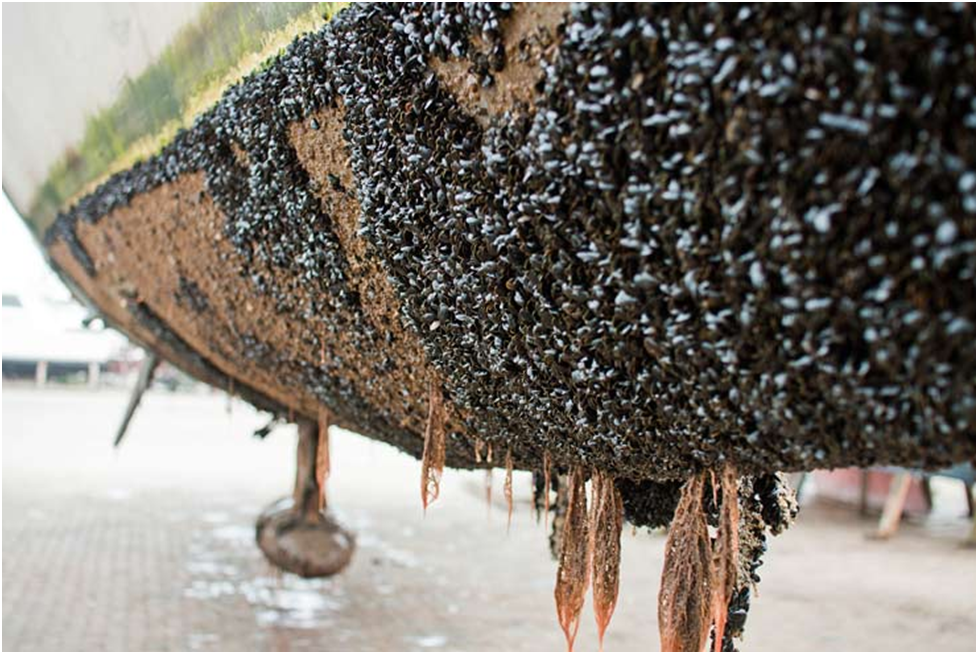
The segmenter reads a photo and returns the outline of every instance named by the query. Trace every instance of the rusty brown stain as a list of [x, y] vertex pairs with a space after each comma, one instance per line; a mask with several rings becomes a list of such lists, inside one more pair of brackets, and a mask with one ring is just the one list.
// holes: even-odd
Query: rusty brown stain
[[[338, 328], [323, 334], [296, 316], [284, 320], [271, 297], [255, 292], [247, 278], [236, 273], [245, 269], [245, 261], [223, 234], [227, 218], [207, 194], [203, 172], [190, 174], [135, 198], [129, 206], [112, 211], [95, 224], [78, 223], [77, 238], [95, 262], [97, 282], [88, 276], [62, 242], [51, 247], [52, 258], [114, 322], [148, 345], [168, 349], [125, 308], [130, 300], [145, 303], [177, 335], [221, 371], [301, 415], [315, 417], [321, 403], [302, 385], [289, 383], [290, 376], [255, 364], [242, 355], [244, 334], [257, 334], [286, 362], [319, 362], [320, 357], [390, 423], [418, 435], [419, 443], [424, 430], [428, 389], [440, 379], [426, 360], [418, 337], [401, 323], [396, 295], [378, 258], [371, 255], [367, 242], [358, 235], [360, 210], [356, 197], [354, 179], [342, 133], [343, 108], [322, 110], [315, 115], [320, 128], [314, 131], [307, 122], [295, 122], [289, 129], [290, 140], [331, 222], [346, 259], [348, 280], [360, 297], [363, 316], [333, 314], [330, 319]], [[207, 312], [198, 314], [176, 301], [181, 278], [193, 280], [210, 302]], [[376, 332], [378, 348], [363, 348], [345, 334], [365, 318]], [[288, 284], [288, 271], [267, 267], [260, 272], [284, 286]], [[463, 431], [456, 410], [446, 401], [447, 426], [456, 431]], [[361, 431], [365, 429], [337, 415], [338, 424]], [[178, 354], [163, 352], [168, 360], [179, 360]]]
[[[88, 277], [65, 246], [57, 242], [52, 248], [52, 257], [81, 288], [115, 322], [149, 345], [160, 346], [154, 335], [134, 320], [125, 307], [130, 299], [145, 303], [179, 336], [219, 370], [302, 415], [316, 417], [321, 403], [305, 388], [287, 383], [289, 376], [257, 365], [239, 354], [244, 348], [240, 335], [257, 333], [286, 361], [319, 361], [319, 339], [330, 338], [325, 350], [329, 363], [379, 411], [419, 435], [423, 430], [425, 396], [402, 398], [377, 392], [395, 390], [386, 377], [379, 377], [366, 358], [397, 356], [389, 352], [360, 351], [338, 329], [326, 334], [311, 333], [310, 326], [298, 319], [282, 319], [271, 298], [255, 292], [249, 281], [236, 274], [245, 264], [222, 233], [226, 218], [205, 192], [204, 173], [194, 173], [135, 198], [130, 206], [109, 213], [95, 225], [80, 222], [76, 230], [80, 242], [96, 263], [96, 280]], [[194, 280], [211, 302], [209, 311], [201, 316], [174, 301], [181, 276]], [[337, 416], [337, 424], [362, 431], [363, 427]], [[334, 316], [338, 325], [354, 325], [351, 316]], [[271, 276], [282, 278], [284, 271], [266, 270]], [[146, 256], [150, 252], [165, 252], [165, 256]], [[171, 352], [167, 359], [180, 359]]]
[[247, 169], [250, 164], [250, 161], [247, 152], [243, 149], [241, 145], [234, 141], [233, 140], [230, 144], [231, 151], [238, 165], [243, 169]]
[[[97, 282], [83, 272], [65, 247], [56, 243], [52, 248], [52, 257], [80, 286], [85, 293], [116, 322], [154, 345], [158, 340], [130, 316], [125, 306], [130, 299], [145, 303], [179, 336], [213, 365], [233, 379], [246, 380], [249, 386], [304, 415], [316, 416], [318, 401], [302, 388], [285, 388], [270, 371], [263, 370], [238, 355], [240, 334], [274, 332], [276, 344], [289, 359], [303, 356], [301, 325], [294, 322], [274, 320], [276, 313], [270, 302], [250, 288], [247, 281], [232, 273], [243, 268], [243, 260], [222, 234], [226, 218], [206, 193], [203, 172], [183, 176], [175, 181], [134, 198], [130, 206], [109, 212], [96, 225], [80, 222], [76, 230], [79, 241], [95, 262]], [[211, 302], [209, 312], [202, 316], [180, 306], [174, 299], [181, 276], [194, 280]], [[167, 253], [162, 256], [149, 256], [149, 253]]]
[[[469, 58], [450, 57], [446, 62], [433, 57], [428, 62], [443, 85], [463, 108], [483, 127], [487, 127], [492, 119], [522, 104], [532, 111], [536, 91], [535, 86], [541, 76], [540, 61], [551, 56], [557, 49], [557, 28], [565, 18], [569, 7], [568, 3], [522, 3], [515, 6], [512, 13], [502, 24], [505, 53], [505, 65], [501, 71], [494, 73], [494, 84], [484, 88], [475, 75], [470, 72], [471, 62]], [[476, 51], [485, 51], [489, 45], [478, 35], [471, 40], [471, 47]]]

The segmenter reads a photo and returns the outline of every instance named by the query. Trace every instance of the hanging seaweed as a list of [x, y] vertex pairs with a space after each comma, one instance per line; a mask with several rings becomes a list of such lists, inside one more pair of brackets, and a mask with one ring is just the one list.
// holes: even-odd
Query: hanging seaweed
[[555, 592], [555, 596], [558, 619], [566, 638], [568, 651], [572, 651], [579, 625], [580, 614], [589, 582], [589, 560], [588, 515], [584, 472], [580, 466], [571, 469], [568, 479], [568, 505], [563, 527], [562, 543]]
[[424, 511], [439, 496], [440, 482], [445, 462], [445, 432], [443, 399], [439, 388], [436, 383], [432, 382], [429, 399], [429, 410], [424, 439], [424, 447], [422, 461], [421, 486], [421, 495]]
[[[721, 651], [727, 619], [729, 603], [737, 585], [739, 561], [739, 524], [740, 520], [738, 487], [739, 482], [735, 467], [728, 462], [721, 471], [719, 484], [720, 488], [719, 524], [715, 546], [715, 571], [714, 588], [711, 613], [714, 627], [714, 651]], [[714, 496], [717, 491], [714, 485]]]
[[689, 479], [682, 490], [679, 502], [667, 537], [665, 559], [660, 589], [658, 611], [661, 651], [703, 651], [709, 634], [714, 572], [714, 560], [703, 501], [705, 473], [698, 473]]
[[590, 524], [590, 549], [593, 607], [598, 629], [599, 649], [603, 650], [603, 638], [616, 606], [619, 587], [621, 546], [620, 540], [623, 523], [623, 506], [620, 494], [614, 483], [614, 479], [601, 472], [595, 472], [592, 476], [592, 502]]
[[781, 474], [740, 478], [738, 485], [738, 563], [735, 585], [728, 604], [725, 628], [719, 639], [715, 629], [713, 647], [725, 651], [736, 651], [734, 639], [742, 637], [746, 624], [752, 592], [756, 592], [756, 586], [760, 581], [758, 570], [762, 563], [762, 557], [767, 548], [767, 534], [776, 535], [788, 528], [798, 511], [794, 491]]

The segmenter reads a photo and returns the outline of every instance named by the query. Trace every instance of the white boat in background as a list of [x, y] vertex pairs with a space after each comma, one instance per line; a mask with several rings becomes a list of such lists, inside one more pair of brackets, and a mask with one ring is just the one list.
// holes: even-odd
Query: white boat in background
[[74, 299], [69, 292], [48, 267], [38, 246], [5, 196], [0, 205], [0, 222], [4, 235], [2, 246], [2, 367], [4, 379], [33, 379], [41, 386], [51, 377], [84, 376], [90, 385], [95, 386], [104, 380], [102, 372], [129, 373], [143, 356], [123, 335], [106, 327], [103, 321]]
[[98, 385], [102, 372], [111, 368], [128, 369], [136, 355], [125, 338], [115, 331], [106, 329], [100, 318], [90, 319], [87, 310], [71, 299], [57, 299], [30, 292], [9, 292], [5, 290], [2, 295], [3, 338], [2, 343], [2, 366], [4, 378], [33, 377], [38, 385], [43, 385], [51, 377], [85, 372], [89, 385]]

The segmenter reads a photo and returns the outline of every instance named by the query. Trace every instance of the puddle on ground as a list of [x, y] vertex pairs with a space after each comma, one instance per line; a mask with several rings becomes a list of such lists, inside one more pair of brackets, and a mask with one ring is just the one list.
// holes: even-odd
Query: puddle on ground
[[[194, 534], [189, 548], [186, 569], [190, 580], [182, 592], [186, 598], [206, 601], [242, 599], [249, 605], [259, 626], [301, 629], [316, 629], [333, 626], [333, 618], [347, 606], [346, 583], [342, 576], [329, 579], [304, 579], [288, 574], [277, 574], [262, 558], [254, 543], [255, 533], [253, 525], [237, 522], [238, 517], [224, 512], [211, 512], [203, 515], [203, 526]], [[398, 567], [408, 569], [422, 569], [421, 561], [411, 552], [393, 546], [372, 530], [369, 517], [357, 515], [340, 515], [338, 519], [356, 529], [359, 565]], [[386, 603], [398, 595], [398, 587], [379, 577], [375, 586], [376, 595]], [[446, 641], [445, 636], [425, 634], [412, 637], [416, 646], [423, 648], [441, 647]], [[198, 639], [200, 648], [206, 646], [206, 641]]]
[[432, 635], [413, 636], [406, 639], [413, 644], [422, 648], [438, 648], [443, 647], [447, 644], [448, 640], [446, 636], [438, 634], [430, 634]]

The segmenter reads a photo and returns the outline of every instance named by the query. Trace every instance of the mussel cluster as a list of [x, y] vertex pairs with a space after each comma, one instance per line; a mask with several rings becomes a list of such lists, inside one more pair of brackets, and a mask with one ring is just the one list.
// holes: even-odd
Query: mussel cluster
[[[303, 321], [312, 343], [341, 332], [365, 349], [383, 349], [386, 341], [366, 321], [332, 222], [289, 140], [288, 127], [302, 120], [319, 130], [315, 112], [343, 104], [343, 130], [354, 174], [360, 233], [396, 290], [402, 324], [417, 337], [462, 425], [450, 435], [449, 465], [472, 464], [463, 455], [475, 437], [511, 450], [517, 467], [534, 468], [546, 450], [558, 466], [581, 464], [611, 472], [639, 494], [650, 480], [672, 487], [691, 472], [733, 461], [744, 474], [880, 463], [933, 467], [975, 458], [975, 14], [974, 5], [586, 5], [570, 7], [555, 33], [556, 47], [541, 57], [530, 103], [518, 102], [485, 125], [474, 119], [434, 68], [435, 62], [464, 59], [481, 89], [501, 83], [509, 57], [503, 36], [521, 8], [505, 4], [353, 6], [236, 86], [158, 156], [114, 177], [59, 218], [48, 238], [65, 242], [90, 274], [96, 270], [74, 230], [187, 173], [204, 171], [208, 193], [226, 216], [225, 233], [245, 262], [235, 273], [276, 303], [278, 320]], [[281, 373], [284, 386], [309, 390], [331, 411], [417, 454], [421, 441], [317, 362], [286, 360], [257, 333], [241, 334], [239, 355]], [[205, 316], [209, 302], [188, 279], [178, 300]], [[626, 511], [644, 502], [623, 490]]]

